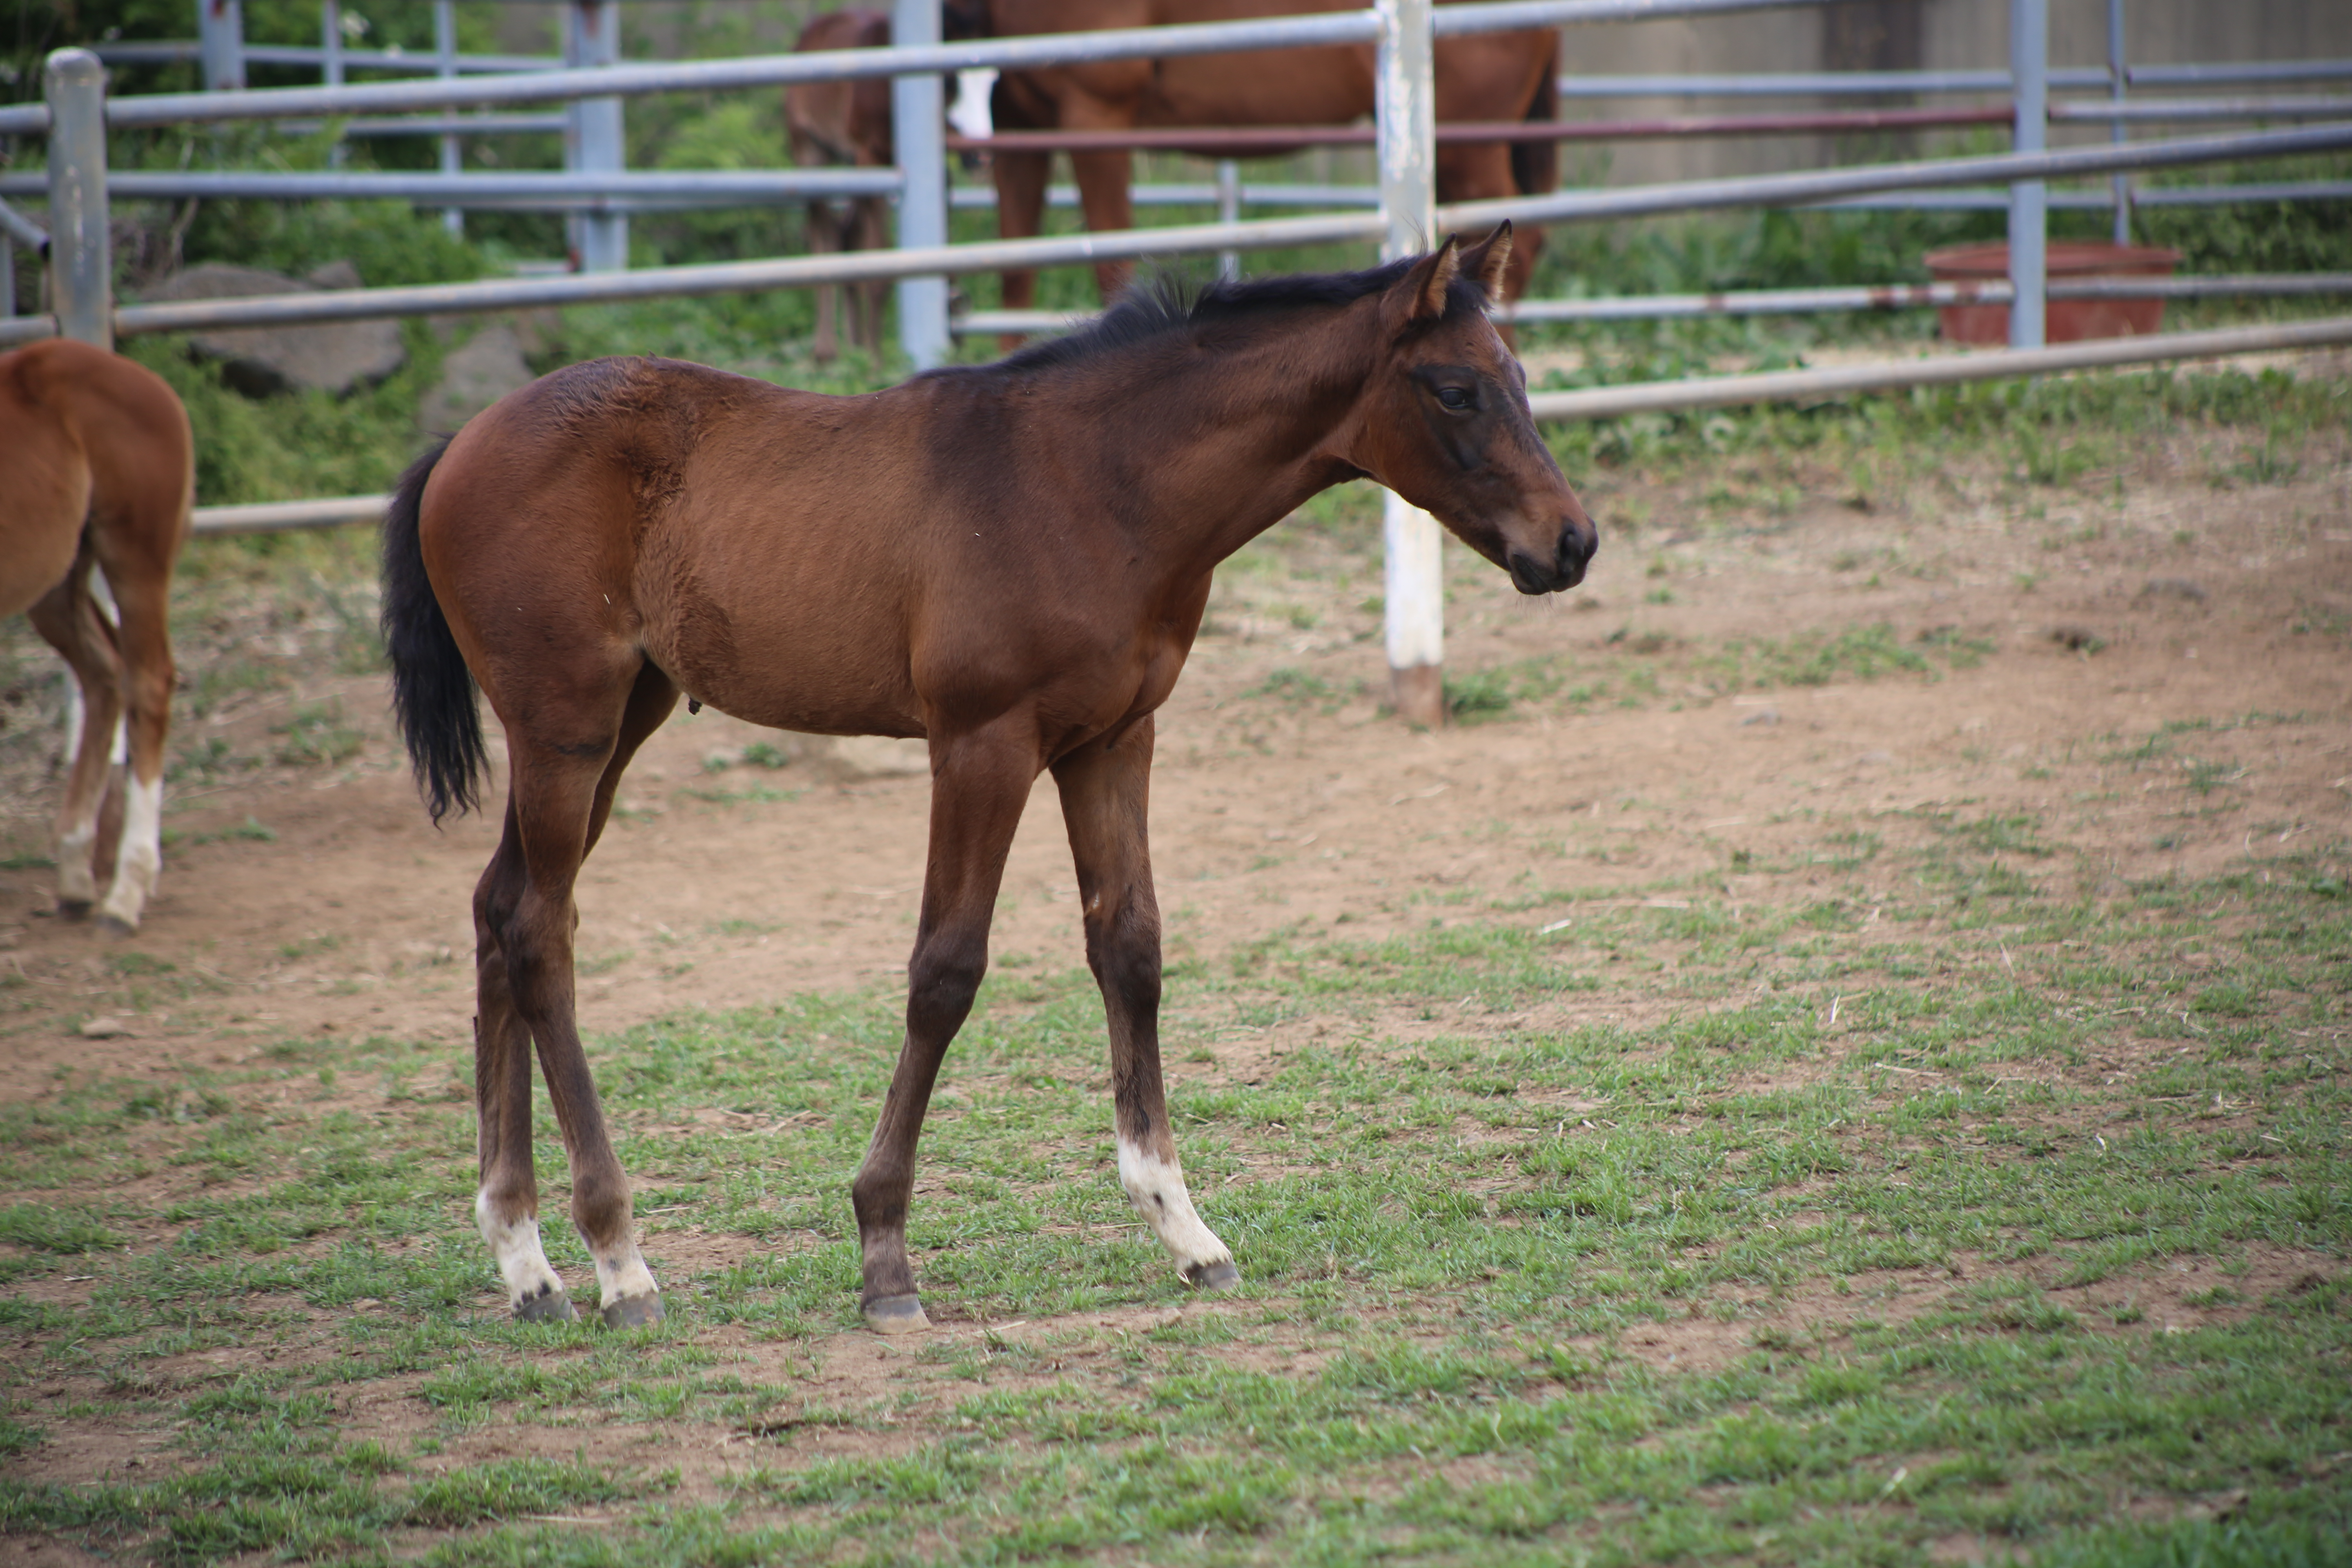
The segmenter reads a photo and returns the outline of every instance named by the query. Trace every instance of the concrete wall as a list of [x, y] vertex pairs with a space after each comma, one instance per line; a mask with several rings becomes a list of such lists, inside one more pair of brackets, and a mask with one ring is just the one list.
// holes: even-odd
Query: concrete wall
[[[2010, 0], [1849, 0], [1846, 4], [1686, 20], [1591, 25], [1565, 30], [1568, 73], [1768, 72], [1852, 68], [2006, 68]], [[2352, 58], [2352, 2], [2326, 0], [2125, 0], [2126, 48], [2133, 64]], [[1579, 184], [1631, 184], [1768, 172], [1949, 148], [1960, 132], [1931, 132], [1841, 148], [1823, 137], [1795, 136], [1615, 144], [1604, 153], [1570, 147], [1562, 159], [1563, 179]], [[1562, 114], [1573, 118], [1622, 118], [1683, 113], [1750, 113], [1840, 106], [1829, 100], [1791, 99], [1574, 100], [1565, 102]], [[2107, 55], [2106, 0], [2050, 0], [2052, 65], [2104, 68]], [[2105, 138], [2103, 127], [2053, 132], [2053, 144]], [[1992, 100], [1938, 94], [1920, 104], [1958, 105]], [[2345, 91], [2341, 84], [2276, 89]]]

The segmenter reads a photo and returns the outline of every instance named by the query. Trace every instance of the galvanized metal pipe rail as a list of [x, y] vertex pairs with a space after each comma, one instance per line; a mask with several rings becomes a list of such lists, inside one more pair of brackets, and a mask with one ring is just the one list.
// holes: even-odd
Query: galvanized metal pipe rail
[[[836, 50], [678, 62], [636, 62], [593, 68], [536, 69], [459, 79], [146, 95], [114, 100], [108, 104], [108, 124], [115, 128], [458, 109], [498, 103], [544, 102], [677, 91], [704, 91], [984, 68], [1013, 69], [1123, 58], [1164, 58], [1290, 47], [1377, 43], [1380, 24], [1374, 11], [1365, 10], [1237, 22], [1118, 29], [870, 49]], [[1817, 5], [1821, 0], [1506, 0], [1439, 8], [1433, 24], [1436, 37], [1520, 29], [1585, 21], [1634, 20]], [[47, 123], [45, 105], [0, 107], [0, 133], [41, 132]]]
[[[2011, 72], [2001, 69], [1927, 69], [1911, 70], [1719, 74], [1622, 74], [1561, 77], [1557, 87], [1563, 96], [1574, 98], [1799, 96], [1971, 93], [2010, 93], [2014, 82]], [[2295, 81], [2352, 79], [2352, 60], [2314, 60], [2201, 65], [2126, 67], [2126, 84], [2136, 87], [2215, 87]], [[2047, 73], [2053, 89], [2097, 89], [2110, 86], [2111, 72], [2098, 68], [2054, 68]]]
[[[153, 95], [116, 99], [108, 105], [108, 124], [115, 128], [463, 109], [501, 103], [550, 102], [667, 92], [697, 92], [993, 68], [1003, 69], [1101, 60], [1371, 42], [1377, 26], [1368, 10], [1237, 23], [1135, 28], [912, 47], [823, 51], [677, 62], [638, 62], [455, 79]], [[17, 105], [0, 110], [0, 133], [40, 131], [47, 124], [45, 106]]]
[[[228, 171], [110, 172], [107, 182], [110, 197], [121, 199], [404, 200], [436, 205], [736, 205], [792, 199], [897, 195], [903, 183], [896, 169], [810, 168], [769, 171], [571, 173], [540, 172], [467, 174]], [[0, 196], [47, 194], [47, 178], [36, 174], [0, 174]]]
[[[492, 310], [679, 295], [744, 292], [814, 284], [1089, 263], [1100, 260], [1377, 239], [1388, 230], [1381, 214], [1367, 212], [1121, 231], [1031, 239], [604, 273], [121, 306], [113, 325], [122, 334]], [[1726, 181], [1703, 181], [1459, 205], [1436, 211], [1437, 230], [1479, 231], [1499, 221], [1576, 221], [1728, 206], [1793, 205], [1839, 195], [2005, 178], [2035, 171], [2050, 175], [2256, 158], [2352, 146], [2352, 123], [2226, 136], [1891, 164]], [[32, 321], [0, 324], [0, 343], [47, 334]]]
[[[47, 255], [51, 237], [46, 230], [11, 207], [4, 201], [0, 201], [0, 232], [25, 248], [37, 255]], [[45, 177], [41, 183], [45, 191], [47, 183]]]
[[[1530, 405], [1538, 421], [1557, 422], [1786, 400], [1822, 401], [1853, 394], [2319, 347], [2352, 342], [2352, 316], [2315, 321], [2111, 340], [2024, 351], [1992, 351], [1871, 365], [1700, 378], [1531, 395]], [[312, 500], [198, 508], [194, 514], [194, 531], [204, 534], [276, 531], [377, 521], [389, 502], [388, 495], [368, 495]]]
[[[2005, 279], [1986, 280], [1647, 295], [1601, 299], [1525, 300], [1496, 312], [1498, 319], [1523, 323], [1585, 322], [1752, 314], [1797, 314], [1832, 311], [1879, 310], [2012, 302], [2015, 289]], [[2088, 278], [2055, 279], [2046, 286], [2051, 300], [2186, 300], [2210, 298], [2295, 298], [2352, 293], [2352, 273]]]
[[2352, 147], [2352, 121], [2281, 131], [1923, 161], [1630, 187], [1613, 191], [1578, 191], [1460, 204], [1440, 210], [1440, 222], [1468, 231], [1500, 222], [1556, 223], [1737, 207], [1792, 205], [1895, 190], [2077, 177], [2120, 170], [2179, 167], [2199, 163], [2291, 156]]
[[2028, 350], [1998, 350], [1916, 360], [1799, 371], [1752, 374], [1534, 394], [1528, 400], [1537, 419], [1548, 421], [1622, 416], [1643, 412], [1669, 412], [1772, 401], [1823, 401], [1845, 395], [2290, 350], [2303, 350], [2352, 342], [2352, 316], [2308, 321], [2093, 341]]
[[[1948, 110], [1835, 110], [1800, 114], [1666, 117], [1634, 120], [1444, 122], [1434, 127], [1438, 145], [1832, 132], [1864, 132], [2010, 122], [2012, 110], [2002, 105]], [[948, 136], [944, 142], [950, 152], [1070, 152], [1105, 150], [1175, 151], [1207, 156], [1259, 155], [1327, 146], [1373, 145], [1378, 135], [1375, 126], [1302, 126], [1159, 128], [1000, 132], [987, 137]], [[2352, 115], [2352, 100], [2344, 100], [2344, 113]]]

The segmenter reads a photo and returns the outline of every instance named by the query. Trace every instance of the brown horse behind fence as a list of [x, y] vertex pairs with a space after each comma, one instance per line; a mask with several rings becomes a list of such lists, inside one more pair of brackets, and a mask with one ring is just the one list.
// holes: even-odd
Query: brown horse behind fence
[[[163, 752], [174, 673], [166, 625], [170, 576], [188, 531], [193, 492], [193, 440], [185, 410], [167, 384], [146, 368], [80, 342], [53, 338], [0, 356], [0, 616], [23, 611], [69, 666], [81, 693], [80, 723], [55, 829], [58, 908], [69, 916], [86, 915], [95, 903], [100, 925], [121, 935], [135, 931], [159, 876]], [[129, 765], [114, 862], [100, 901], [100, 830], [118, 729], [127, 731]], [[101, 570], [116, 606], [110, 620], [91, 578]]]
[[919, 1128], [945, 1051], [974, 1002], [1004, 858], [1036, 774], [1055, 775], [1076, 864], [1088, 954], [1108, 1010], [1120, 1184], [1189, 1280], [1212, 1288], [1238, 1281], [1231, 1253], [1193, 1212], [1166, 1112], [1156, 1037], [1161, 956], [1145, 820], [1154, 721], [1198, 631], [1215, 564], [1318, 490], [1370, 476], [1426, 509], [1530, 595], [1579, 583], [1597, 537], [1531, 422], [1521, 373], [1484, 314], [1511, 255], [1507, 226], [1483, 243], [1358, 273], [1215, 286], [1192, 303], [1130, 299], [1090, 330], [987, 366], [942, 370], [865, 397], [822, 397], [669, 360], [602, 360], [558, 372], [501, 400], [401, 479], [385, 526], [384, 621], [402, 726], [435, 817], [471, 805], [484, 757], [475, 682], [506, 728], [510, 774], [503, 838], [477, 889], [478, 1220], [520, 1317], [573, 1315], [540, 1244], [530, 1132], [534, 1041], [572, 1167], [572, 1215], [593, 1254], [606, 1322], [643, 1324], [662, 1311], [634, 1233], [629, 1184], [607, 1136], [575, 1021], [573, 885], [633, 754], [684, 696], [756, 723], [806, 731], [927, 738], [935, 782], [903, 1049], [852, 1195], [863, 1250], [863, 1313], [884, 1331], [924, 1325], [904, 1237]]
[[[796, 83], [784, 91], [788, 141], [794, 163], [803, 166], [888, 167], [895, 162], [891, 85], [888, 78]], [[821, 364], [837, 357], [836, 313], [845, 289], [848, 300], [848, 335], [853, 345], [875, 355], [880, 351], [887, 284], [881, 280], [818, 285], [813, 355]], [[871, 196], [807, 202], [808, 250], [820, 254], [883, 248], [889, 243], [885, 198]], [[796, 51], [888, 47], [891, 19], [880, 11], [849, 8], [823, 15], [809, 22], [794, 46]]]
[[[1367, 44], [1186, 57], [1112, 60], [1007, 72], [997, 82], [991, 105], [996, 130], [1131, 130], [1140, 127], [1338, 125], [1374, 110], [1374, 46]], [[1440, 122], [1552, 120], [1557, 114], [1558, 34], [1547, 28], [1437, 38], [1433, 55], [1434, 112]], [[1361, 0], [961, 0], [949, 7], [951, 20], [972, 31], [984, 6], [987, 30], [1001, 37], [1238, 20], [1354, 9]], [[1549, 142], [1442, 143], [1436, 150], [1436, 190], [1441, 203], [1549, 193], [1557, 181], [1555, 148]], [[1002, 237], [1013, 239], [1040, 233], [1051, 154], [999, 150], [992, 154]], [[1071, 153], [1087, 229], [1098, 232], [1131, 227], [1131, 154], [1124, 150]], [[1502, 297], [1520, 297], [1541, 244], [1540, 231], [1529, 230], [1515, 247]], [[1034, 272], [1003, 275], [1003, 300], [1007, 309], [1026, 309], [1034, 298]], [[1097, 280], [1104, 300], [1115, 299], [1130, 276], [1130, 261], [1097, 263]]]

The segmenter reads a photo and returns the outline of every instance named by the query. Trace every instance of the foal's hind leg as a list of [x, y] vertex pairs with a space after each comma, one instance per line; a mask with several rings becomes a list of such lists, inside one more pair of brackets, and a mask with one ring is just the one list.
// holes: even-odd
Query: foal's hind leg
[[86, 549], [62, 580], [27, 611], [32, 624], [66, 661], [83, 696], [82, 721], [56, 825], [58, 909], [71, 919], [87, 915], [97, 897], [93, 856], [116, 731], [122, 712], [121, 661], [111, 628], [106, 624], [89, 588], [91, 560]]
[[1076, 871], [1089, 962], [1104, 997], [1110, 1041], [1119, 1180], [1130, 1200], [1191, 1283], [1221, 1289], [1240, 1282], [1230, 1250], [1199, 1218], [1190, 1198], [1166, 1110], [1157, 1029], [1161, 978], [1160, 926], [1150, 871], [1148, 843], [1148, 783], [1155, 732], [1148, 716], [1108, 746], [1097, 740], [1054, 764]]
[[163, 757], [174, 671], [167, 628], [169, 584], [180, 537], [175, 514], [145, 530], [109, 529], [98, 533], [97, 550], [116, 602], [118, 647], [129, 754], [123, 817], [111, 882], [98, 914], [100, 924], [120, 935], [135, 931], [161, 873], [160, 819], [163, 788]]
[[510, 920], [523, 892], [525, 878], [521, 837], [511, 798], [499, 847], [478, 883], [473, 903], [477, 938], [478, 1007], [475, 1022], [479, 1184], [475, 1205], [478, 1226], [497, 1261], [518, 1319], [571, 1321], [577, 1316], [561, 1279], [544, 1256], [537, 1215], [538, 1198], [531, 1145], [531, 1047], [530, 1028], [514, 1005], [507, 962], [498, 934]]
[[564, 1138], [573, 1184], [572, 1215], [596, 1265], [603, 1318], [611, 1326], [637, 1326], [661, 1320], [658, 1290], [635, 1243], [628, 1181], [614, 1152], [577, 1029], [572, 959], [576, 911], [571, 894], [581, 862], [602, 831], [618, 780], [635, 750], [671, 711], [677, 690], [660, 671], [644, 665], [629, 693], [612, 750], [601, 763], [581, 757], [575, 749], [539, 744], [509, 731], [512, 778], [506, 834], [478, 890], [476, 907], [481, 1011], [477, 1025], [482, 1177], [477, 1216], [500, 1263], [518, 1317], [570, 1317], [570, 1304], [539, 1243], [530, 1139], [530, 1044], [533, 1041]]

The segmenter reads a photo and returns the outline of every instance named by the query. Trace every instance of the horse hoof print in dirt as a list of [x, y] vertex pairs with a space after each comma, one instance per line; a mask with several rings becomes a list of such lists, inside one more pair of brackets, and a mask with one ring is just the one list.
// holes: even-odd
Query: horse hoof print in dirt
[[625, 1328], [659, 1321], [661, 1301], [635, 1240], [630, 1186], [608, 1135], [574, 1017], [573, 887], [631, 758], [682, 697], [788, 731], [926, 738], [934, 773], [928, 855], [900, 1056], [851, 1194], [862, 1247], [864, 1318], [884, 1333], [928, 1327], [904, 1239], [918, 1141], [944, 1054], [974, 1003], [1004, 859], [1034, 778], [1054, 773], [1074, 855], [1089, 962], [1107, 1005], [1119, 1184], [1190, 1283], [1214, 1289], [1240, 1283], [1233, 1256], [1191, 1203], [1165, 1106], [1157, 1031], [1161, 956], [1146, 825], [1154, 721], [1197, 635], [1216, 564], [1318, 491], [1368, 476], [1427, 510], [1530, 595], [1579, 584], [1596, 548], [1596, 531], [1534, 428], [1521, 371], [1485, 314], [1510, 264], [1508, 226], [1478, 242], [1356, 273], [1282, 278], [1125, 300], [1091, 329], [984, 366], [941, 369], [865, 397], [825, 397], [659, 358], [601, 360], [561, 370], [502, 399], [402, 478], [384, 527], [384, 618], [399, 720], [433, 817], [473, 806], [485, 758], [476, 687], [506, 729], [510, 777], [502, 838], [477, 889], [478, 1218], [520, 1318], [568, 1317], [571, 1302], [540, 1244], [530, 1109], [534, 1041], [571, 1161], [573, 1218], [594, 1260], [604, 1321]]

